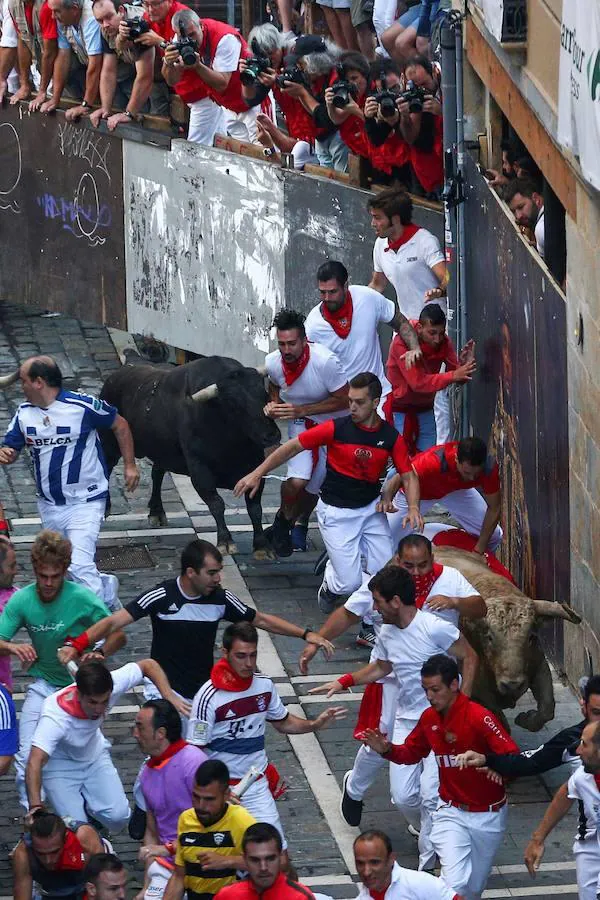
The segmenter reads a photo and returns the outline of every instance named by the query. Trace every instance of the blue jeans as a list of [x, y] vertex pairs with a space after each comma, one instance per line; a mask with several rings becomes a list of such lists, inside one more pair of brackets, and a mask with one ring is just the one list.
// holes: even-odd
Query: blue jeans
[[318, 160], [320, 166], [334, 169], [340, 172], [347, 172], [348, 164], [348, 148], [340, 136], [339, 131], [336, 131], [330, 135], [315, 142], [315, 150]]
[[[437, 440], [436, 435], [436, 426], [434, 412], [432, 409], [417, 413], [419, 428], [419, 432], [417, 442], [417, 448], [418, 452], [422, 452], [436, 445]], [[401, 412], [393, 412], [394, 427], [402, 435], [404, 428], [405, 414]]]

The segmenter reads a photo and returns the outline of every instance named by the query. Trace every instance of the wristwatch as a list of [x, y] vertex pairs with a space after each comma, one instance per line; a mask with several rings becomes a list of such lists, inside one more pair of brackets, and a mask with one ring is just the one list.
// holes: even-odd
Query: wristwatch
[[130, 111], [125, 109], [124, 113], [127, 117], [128, 119], [132, 121], [136, 121], [136, 116]]
[[263, 154], [267, 157], [269, 157], [275, 155], [276, 151], [273, 147], [265, 147], [263, 150]]
[[312, 625], [307, 625], [303, 633], [302, 638], [305, 642], [306, 641], [308, 633], [315, 631]]
[[159, 48], [160, 49], [164, 51], [168, 46], [168, 42], [164, 40], [160, 42], [158, 46]]
[[83, 99], [80, 104], [81, 107], [84, 108], [89, 108], [92, 106], [84, 99]]

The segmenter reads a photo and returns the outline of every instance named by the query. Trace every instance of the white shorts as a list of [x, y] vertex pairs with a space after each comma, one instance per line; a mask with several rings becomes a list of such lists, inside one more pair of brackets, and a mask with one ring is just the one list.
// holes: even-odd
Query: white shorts
[[276, 806], [276, 803], [270, 791], [266, 777], [259, 779], [246, 790], [241, 799], [241, 803], [254, 817], [259, 822], [266, 822], [277, 828], [281, 835], [282, 839], [282, 849], [286, 850], [288, 845]]

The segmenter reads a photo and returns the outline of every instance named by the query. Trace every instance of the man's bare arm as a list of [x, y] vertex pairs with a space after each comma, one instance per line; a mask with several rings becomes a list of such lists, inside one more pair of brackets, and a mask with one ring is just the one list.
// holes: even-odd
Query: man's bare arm
[[569, 811], [574, 801], [568, 797], [568, 781], [558, 789], [540, 823], [533, 833], [524, 853], [524, 860], [530, 875], [534, 878], [543, 857], [545, 848], [545, 841], [549, 834]]
[[29, 805], [29, 809], [42, 806], [42, 770], [49, 758], [48, 754], [37, 746], [32, 746], [27, 764], [25, 777], [26, 787]]
[[12, 856], [13, 882], [13, 900], [31, 900], [33, 893], [33, 880], [30, 868], [27, 850], [23, 841], [20, 841], [15, 850]]

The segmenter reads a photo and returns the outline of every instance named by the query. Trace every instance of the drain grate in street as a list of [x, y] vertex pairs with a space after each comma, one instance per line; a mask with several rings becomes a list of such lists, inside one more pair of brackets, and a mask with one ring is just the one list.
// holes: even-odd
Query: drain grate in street
[[96, 553], [96, 563], [100, 571], [112, 571], [153, 568], [155, 564], [146, 544], [125, 546], [113, 545], [98, 547]]

